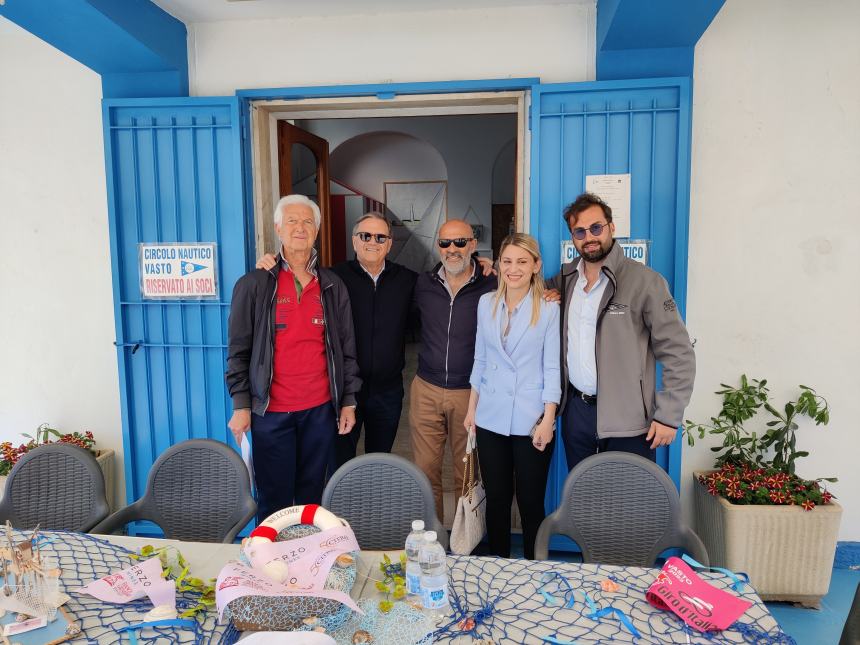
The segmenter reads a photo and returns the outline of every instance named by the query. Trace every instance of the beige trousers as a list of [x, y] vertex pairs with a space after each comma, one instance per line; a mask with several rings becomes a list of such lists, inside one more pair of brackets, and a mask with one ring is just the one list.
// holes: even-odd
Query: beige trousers
[[464, 475], [463, 469], [467, 437], [463, 422], [467, 411], [470, 393], [470, 389], [445, 389], [431, 384], [416, 376], [411, 385], [409, 418], [412, 431], [411, 436], [415, 463], [427, 476], [430, 481], [433, 491], [437, 515], [444, 523], [442, 468], [446, 440], [450, 438], [453, 461], [455, 495], [458, 497], [462, 488]]

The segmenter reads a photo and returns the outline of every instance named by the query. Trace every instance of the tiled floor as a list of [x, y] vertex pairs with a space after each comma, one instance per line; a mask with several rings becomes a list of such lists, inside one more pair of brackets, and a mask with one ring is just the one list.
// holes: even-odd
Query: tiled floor
[[796, 607], [789, 603], [766, 603], [769, 609], [782, 627], [784, 631], [795, 639], [798, 645], [837, 645], [860, 578], [860, 570], [834, 569], [829, 592], [822, 601], [820, 610]]

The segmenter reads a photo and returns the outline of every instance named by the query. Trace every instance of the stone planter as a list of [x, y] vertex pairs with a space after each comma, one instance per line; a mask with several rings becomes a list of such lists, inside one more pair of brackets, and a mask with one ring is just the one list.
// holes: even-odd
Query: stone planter
[[[115, 478], [114, 457], [115, 453], [113, 449], [97, 450], [96, 460], [100, 467], [104, 476], [106, 496], [111, 512], [116, 511], [115, 498]], [[7, 476], [0, 476], [0, 500], [4, 496]]]
[[721, 497], [710, 495], [697, 478], [703, 473], [694, 473], [694, 483], [696, 531], [707, 548], [711, 565], [749, 574], [752, 585], [763, 600], [793, 601], [811, 607], [818, 607], [821, 599], [828, 592], [842, 511], [841, 506], [832, 502], [807, 512], [796, 506], [733, 505]]

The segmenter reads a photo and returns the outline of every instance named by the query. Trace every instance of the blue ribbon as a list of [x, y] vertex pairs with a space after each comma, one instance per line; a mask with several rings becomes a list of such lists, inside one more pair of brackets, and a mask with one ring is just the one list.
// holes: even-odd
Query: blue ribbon
[[129, 640], [131, 645], [137, 645], [138, 643], [136, 631], [149, 627], [174, 627], [196, 630], [196, 621], [188, 619], [168, 619], [166, 620], [148, 621], [120, 628], [115, 631], [120, 632], [129, 632]]
[[598, 611], [590, 617], [595, 619], [599, 619], [610, 614], [615, 614], [618, 619], [627, 630], [636, 638], [641, 638], [641, 635], [630, 620], [623, 611], [611, 606], [610, 606]]
[[710, 567], [703, 565], [687, 554], [683, 554], [681, 559], [692, 567], [697, 569], [717, 571], [729, 577], [732, 581], [732, 589], [737, 592], [742, 592], [745, 585], [749, 583], [749, 576], [745, 573], [735, 573], [727, 569], [719, 567]]

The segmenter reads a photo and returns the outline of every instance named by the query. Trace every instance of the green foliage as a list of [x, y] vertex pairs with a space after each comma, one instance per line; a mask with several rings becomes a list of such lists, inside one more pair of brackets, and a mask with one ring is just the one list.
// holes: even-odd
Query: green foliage
[[[833, 496], [821, 489], [818, 482], [825, 481], [834, 482], [836, 478], [824, 478], [812, 481], [802, 480], [795, 475], [797, 459], [808, 456], [809, 452], [797, 449], [796, 432], [799, 428], [798, 419], [804, 417], [811, 419], [816, 426], [829, 424], [830, 411], [827, 401], [812, 388], [801, 384], [797, 396], [779, 408], [772, 403], [766, 380], [749, 379], [743, 374], [738, 387], [723, 384], [716, 393], [722, 397], [721, 409], [707, 424], [686, 420], [684, 432], [690, 446], [694, 446], [696, 437], [702, 439], [707, 435], [719, 436], [723, 443], [710, 449], [716, 453], [715, 464], [721, 474], [704, 481], [711, 493], [741, 504], [771, 503], [800, 504], [811, 502], [815, 504], [827, 504]], [[748, 429], [745, 424], [758, 416], [763, 410], [768, 419], [758, 431]], [[786, 475], [777, 479], [782, 483], [779, 487], [757, 485], [758, 477], [765, 476], [772, 485], [774, 475]], [[774, 490], [782, 490], [783, 494], [775, 495]], [[727, 482], [734, 482], [730, 490]]]
[[[739, 388], [723, 384], [716, 394], [722, 396], [722, 406], [717, 416], [711, 418], [709, 423], [698, 423], [687, 419], [685, 431], [689, 446], [694, 445], [696, 436], [701, 440], [706, 435], [720, 435], [723, 445], [711, 448], [716, 454], [716, 466], [721, 467], [725, 464], [746, 464], [772, 467], [789, 474], [795, 474], [795, 460], [810, 453], [796, 449], [797, 418], [806, 416], [817, 425], [826, 425], [829, 421], [830, 413], [827, 401], [812, 388], [802, 385], [796, 399], [790, 401], [780, 410], [771, 404], [767, 380], [748, 379], [746, 375], [742, 375]], [[748, 430], [744, 424], [758, 415], [763, 409], [772, 418], [765, 423], [765, 429], [759, 432]]]
[[383, 554], [383, 559], [379, 566], [383, 579], [376, 582], [375, 586], [379, 592], [385, 594], [385, 600], [379, 602], [378, 607], [384, 613], [389, 612], [394, 606], [392, 601], [400, 600], [406, 596], [405, 574], [407, 559], [406, 554], [402, 553], [397, 563], [393, 563], [388, 554]]
[[139, 555], [131, 554], [131, 558], [137, 560], [147, 560], [153, 557], [159, 557], [162, 568], [162, 578], [174, 579], [177, 592], [190, 592], [198, 595], [198, 603], [180, 614], [179, 618], [191, 618], [205, 613], [215, 606], [215, 579], [211, 579], [207, 582], [189, 575], [189, 566], [179, 550], [171, 546], [156, 548], [151, 545], [146, 545], [141, 548]]

